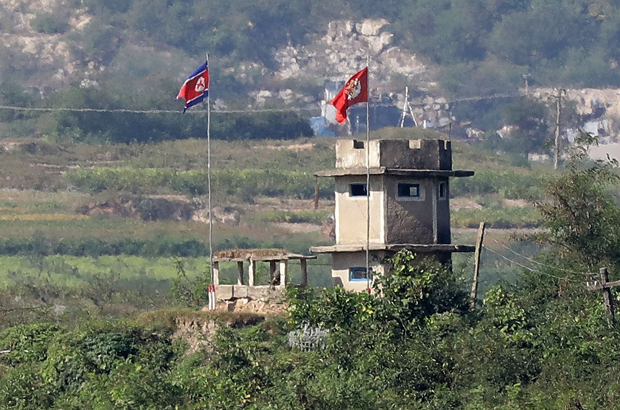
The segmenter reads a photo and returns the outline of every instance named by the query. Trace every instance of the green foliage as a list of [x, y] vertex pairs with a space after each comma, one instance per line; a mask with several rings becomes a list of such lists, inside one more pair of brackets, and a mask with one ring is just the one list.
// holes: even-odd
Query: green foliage
[[520, 199], [525, 198], [532, 199], [541, 198], [542, 192], [540, 185], [541, 181], [541, 176], [531, 173], [521, 173], [493, 170], [483, 170], [476, 172], [474, 176], [469, 178], [460, 178], [452, 182], [450, 186], [451, 194], [455, 196], [474, 196], [488, 194], [498, 194], [508, 199]]
[[[335, 409], [415, 408], [516, 409], [613, 408], [618, 398], [620, 334], [616, 328], [608, 328], [600, 301], [579, 282], [557, 277], [556, 266], [545, 260], [540, 272], [524, 273], [514, 286], [493, 286], [475, 310], [470, 310], [463, 283], [450, 271], [403, 251], [394, 258], [391, 276], [375, 279], [375, 291], [379, 296], [333, 289], [292, 288], [289, 292], [288, 327], [279, 319], [258, 323], [231, 314], [212, 314], [183, 311], [155, 312], [136, 321], [118, 320], [112, 323], [87, 320], [68, 326], [40, 325], [19, 326], [0, 333], [0, 345], [33, 350], [30, 356], [13, 356], [17, 361], [0, 357], [0, 403], [4, 408], [31, 409], [254, 409]], [[330, 329], [325, 349], [303, 353], [289, 349], [285, 330], [303, 323]], [[219, 323], [220, 329], [188, 351], [189, 345], [172, 339], [195, 329], [210, 327], [206, 324]]]
[[504, 207], [500, 208], [464, 209], [460, 209], [451, 211], [451, 226], [457, 228], [478, 228], [480, 221], [485, 221], [488, 228], [503, 229], [513, 229], [532, 228], [539, 227], [542, 223], [542, 218], [537, 209], [533, 207], [516, 208], [508, 208]]
[[525, 99], [521, 100], [515, 100], [501, 108], [503, 123], [514, 126], [509, 139], [503, 141], [501, 148], [508, 152], [517, 153], [521, 153], [526, 155], [532, 152], [541, 152], [548, 137], [547, 114], [545, 104], [531, 100]]
[[51, 408], [54, 400], [46, 384], [38, 372], [38, 368], [33, 365], [28, 365], [13, 369], [4, 377], [0, 379], [0, 404], [7, 409], [32, 410]]
[[[83, 88], [82, 92], [97, 95], [80, 108], [170, 109], [176, 105], [169, 99], [178, 88], [178, 62], [208, 50], [219, 63], [213, 65], [211, 75], [219, 96], [232, 106], [246, 106], [248, 90], [286, 88], [317, 96], [316, 80], [306, 81], [277, 80], [261, 71], [277, 69], [273, 50], [286, 46], [303, 46], [312, 35], [322, 35], [333, 20], [361, 21], [367, 18], [386, 18], [391, 24], [381, 29], [394, 35], [395, 45], [441, 64], [441, 86], [458, 97], [515, 92], [522, 84], [522, 74], [531, 74], [530, 83], [547, 86], [594, 87], [618, 86], [620, 79], [615, 66], [619, 56], [620, 10], [617, 3], [600, 1], [536, 0], [457, 0], [398, 2], [393, 0], [375, 4], [367, 0], [339, 1], [326, 5], [319, 2], [266, 0], [259, 5], [240, 0], [203, 2], [193, 0], [121, 1], [86, 0], [55, 5], [53, 11], [37, 13], [30, 23], [34, 29], [44, 33], [66, 33], [72, 53], [86, 71], [89, 63], [105, 69], [92, 71], [100, 89]], [[49, 125], [37, 131], [52, 138], [94, 141], [158, 141], [171, 138], [200, 137], [204, 130], [200, 119], [175, 119], [152, 115], [118, 115], [113, 117], [92, 113], [35, 114]], [[288, 138], [309, 133], [308, 125], [293, 113], [262, 113], [249, 120], [247, 116], [214, 116], [214, 138]], [[50, 76], [60, 68], [56, 62], [44, 65], [19, 49], [3, 45], [0, 73], [4, 81], [27, 83], [42, 69]], [[489, 130], [502, 101], [490, 100], [483, 102], [465, 102], [457, 104], [456, 116]], [[66, 22], [72, 8], [82, 8], [90, 17], [87, 27], [73, 28]], [[14, 23], [8, 17], [1, 19], [5, 35], [13, 35]], [[155, 58], [149, 48], [170, 54], [170, 58], [145, 64]], [[54, 103], [64, 90], [37, 105]]]
[[377, 314], [381, 321], [388, 322], [394, 321], [403, 327], [404, 332], [410, 331], [426, 319], [434, 315], [454, 311], [466, 311], [468, 306], [466, 295], [461, 288], [454, 273], [445, 267], [431, 261], [421, 260], [409, 251], [401, 251], [392, 258], [392, 268], [389, 275], [377, 277], [373, 284], [375, 292], [381, 292], [382, 300], [377, 309]]
[[382, 295], [379, 299], [364, 292], [358, 293], [347, 291], [340, 287], [322, 290], [319, 294], [302, 288], [292, 290], [289, 294], [289, 311], [292, 324], [298, 326], [305, 324], [326, 326], [331, 329], [335, 328], [356, 329], [361, 326], [369, 326], [374, 321], [376, 327], [381, 324], [389, 326], [395, 325], [402, 331], [407, 332], [418, 326], [431, 316], [452, 311], [467, 311], [465, 294], [460, 288], [454, 274], [438, 264], [417, 258], [410, 251], [401, 251], [395, 255], [392, 262], [393, 266], [389, 275], [375, 277], [372, 284], [374, 293]]
[[232, 117], [227, 117], [219, 116], [212, 126], [214, 138], [229, 140], [244, 140], [259, 139], [286, 140], [312, 136], [313, 132], [307, 120], [294, 111], [289, 112], [274, 112], [260, 113], [248, 115], [247, 113]]
[[260, 214], [259, 219], [264, 222], [281, 223], [309, 223], [319, 225], [323, 224], [328, 214], [326, 211], [268, 211]]
[[[145, 193], [164, 188], [170, 191], [193, 195], [204, 195], [207, 190], [207, 172], [203, 170], [180, 171], [168, 169], [97, 168], [92, 170], [88, 169], [77, 170], [68, 172], [65, 176], [70, 183], [93, 192], [99, 192], [109, 190], [137, 193]], [[257, 196], [279, 197], [283, 196], [302, 199], [308, 199], [314, 197], [315, 183], [315, 178], [310, 172], [296, 172], [273, 170], [256, 170], [252, 169], [238, 170], [221, 170], [212, 170], [212, 190], [227, 195], [236, 196], [248, 202], [252, 202]], [[324, 198], [333, 196], [333, 190], [329, 185], [321, 187], [319, 195]]]
[[590, 269], [602, 266], [620, 266], [620, 209], [615, 198], [609, 191], [611, 187], [617, 186], [619, 179], [617, 172], [618, 163], [615, 159], [599, 160], [590, 162], [587, 156], [587, 147], [597, 141], [589, 135], [583, 134], [567, 165], [565, 172], [549, 181], [546, 187], [546, 193], [549, 199], [538, 203], [544, 222], [543, 226], [549, 231], [540, 237], [548, 241], [569, 257]]
[[173, 279], [171, 293], [175, 299], [191, 307], [201, 307], [208, 304], [208, 286], [211, 282], [208, 274], [210, 270], [205, 270], [201, 275], [195, 278], [189, 278], [185, 269], [183, 261], [179, 259], [175, 261], [175, 266], [177, 277]]
[[7, 354], [0, 356], [0, 363], [6, 363], [14, 366], [21, 363], [38, 362], [46, 360], [47, 356], [47, 347], [50, 340], [60, 332], [60, 327], [51, 324], [41, 323], [40, 324], [24, 325], [11, 328], [0, 333], [0, 337], [1, 345], [4, 350], [11, 350]]
[[60, 17], [51, 13], [38, 13], [30, 22], [31, 27], [36, 31], [40, 33], [49, 34], [61, 34], [65, 32], [70, 28], [69, 24]]

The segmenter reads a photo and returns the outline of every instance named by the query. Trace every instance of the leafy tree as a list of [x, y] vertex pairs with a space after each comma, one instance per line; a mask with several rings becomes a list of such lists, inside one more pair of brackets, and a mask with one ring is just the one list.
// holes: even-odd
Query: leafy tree
[[517, 153], [526, 155], [532, 152], [541, 152], [548, 137], [547, 112], [547, 107], [541, 102], [529, 99], [523, 98], [517, 99], [508, 104], [504, 105], [500, 110], [504, 124], [511, 125], [514, 127], [510, 134], [509, 139], [502, 141], [503, 149], [508, 152]]
[[601, 266], [620, 266], [620, 209], [614, 196], [610, 193], [610, 189], [618, 184], [620, 178], [616, 172], [619, 163], [614, 159], [590, 161], [587, 155], [587, 147], [591, 144], [596, 144], [596, 140], [587, 134], [582, 134], [578, 144], [571, 156], [564, 173], [550, 181], [545, 190], [550, 200], [536, 204], [544, 218], [544, 225], [549, 231], [541, 237], [556, 246], [562, 255], [591, 270]]

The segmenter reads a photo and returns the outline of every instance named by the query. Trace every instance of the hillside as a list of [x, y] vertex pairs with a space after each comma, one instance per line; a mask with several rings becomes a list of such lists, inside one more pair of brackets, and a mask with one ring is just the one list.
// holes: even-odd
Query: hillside
[[[177, 108], [171, 99], [185, 75], [209, 52], [212, 60], [213, 97], [219, 100], [220, 107], [244, 107], [260, 105], [284, 105], [308, 109], [316, 115], [326, 79], [342, 80], [363, 64], [367, 54], [371, 59], [371, 81], [382, 94], [401, 93], [406, 85], [415, 93], [456, 98], [515, 92], [523, 85], [522, 75], [528, 72], [530, 85], [581, 87], [620, 86], [620, 77], [616, 68], [619, 51], [617, 23], [620, 19], [620, 10], [612, 3], [596, 0], [512, 1], [464, 0], [370, 3], [364, 0], [331, 2], [329, 6], [311, 2], [268, 0], [259, 6], [240, 0], [205, 3], [192, 1], [133, 1], [73, 0], [27, 1], [1, 0], [0, 5], [0, 83], [14, 85], [57, 106], [73, 99], [67, 93], [70, 87], [99, 88], [113, 95], [118, 106], [148, 109]], [[468, 120], [502, 102], [491, 101], [458, 108], [460, 121]], [[4, 90], [0, 104], [24, 105], [24, 96]], [[127, 88], [142, 98], [127, 96]]]

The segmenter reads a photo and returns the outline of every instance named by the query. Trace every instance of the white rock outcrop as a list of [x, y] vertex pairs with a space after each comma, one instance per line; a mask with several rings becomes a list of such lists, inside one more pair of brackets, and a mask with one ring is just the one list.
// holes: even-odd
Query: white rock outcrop
[[393, 45], [393, 34], [389, 32], [389, 22], [384, 19], [370, 19], [359, 22], [345, 20], [329, 22], [325, 35], [312, 35], [307, 45], [297, 48], [288, 45], [275, 51], [275, 57], [281, 67], [275, 74], [279, 79], [300, 78], [323, 78], [335, 80], [343, 80], [365, 66], [367, 56], [370, 57], [371, 81], [380, 86], [390, 82], [395, 74], [410, 78], [412, 82], [434, 82], [434, 71], [430, 63], [411, 53], [403, 51]]

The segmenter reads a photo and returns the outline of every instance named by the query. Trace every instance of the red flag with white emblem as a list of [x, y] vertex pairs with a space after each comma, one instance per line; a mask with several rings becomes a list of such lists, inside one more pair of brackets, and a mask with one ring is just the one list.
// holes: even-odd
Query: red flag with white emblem
[[333, 105], [337, 110], [336, 116], [335, 120], [342, 124], [346, 122], [347, 118], [347, 109], [351, 106], [363, 102], [368, 102], [368, 66], [354, 75], [347, 81], [342, 89], [329, 104]]

